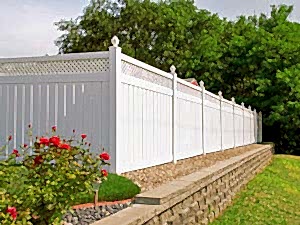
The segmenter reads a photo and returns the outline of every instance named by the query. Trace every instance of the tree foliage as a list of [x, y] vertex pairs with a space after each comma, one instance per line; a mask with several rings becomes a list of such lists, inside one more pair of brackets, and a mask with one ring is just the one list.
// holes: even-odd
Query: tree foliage
[[221, 90], [227, 98], [235, 96], [238, 102], [244, 102], [263, 112], [264, 120], [264, 136], [266, 141], [275, 141], [278, 151], [300, 152], [299, 124], [300, 124], [299, 110], [300, 105], [299, 100], [300, 36], [300, 24], [289, 20], [288, 18], [294, 7], [285, 5], [271, 6], [270, 17], [263, 14], [258, 16], [254, 15], [249, 17], [242, 16], [233, 21], [229, 21], [207, 11], [198, 9], [192, 0], [162, 1], [138, 0], [93, 0], [84, 11], [83, 15], [74, 20], [62, 20], [56, 24], [63, 35], [57, 39], [56, 43], [61, 53], [100, 51], [107, 50], [110, 45], [110, 38], [114, 35], [118, 36], [124, 53], [168, 72], [171, 64], [176, 65], [180, 77], [184, 78], [195, 77], [198, 81], [203, 80], [209, 90], [216, 92]]

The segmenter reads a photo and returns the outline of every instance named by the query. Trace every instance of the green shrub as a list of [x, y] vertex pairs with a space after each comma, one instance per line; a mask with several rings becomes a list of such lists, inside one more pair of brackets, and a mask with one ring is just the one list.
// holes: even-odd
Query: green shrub
[[100, 187], [99, 192], [99, 201], [107, 201], [122, 200], [131, 198], [140, 193], [140, 187], [139, 187], [126, 177], [119, 176], [115, 174], [110, 174], [107, 180], [103, 181], [103, 182]]
[[24, 146], [19, 150], [14, 150], [8, 159], [0, 162], [0, 187], [2, 197], [0, 200], [0, 225], [23, 224], [34, 224], [38, 225], [61, 224], [61, 218], [71, 207], [78, 193], [93, 194], [93, 184], [102, 182], [107, 177], [107, 171], [102, 169], [102, 166], [108, 164], [109, 155], [106, 153], [96, 156], [90, 152], [90, 145], [85, 142], [86, 135], [82, 133], [80, 142], [75, 140], [75, 134], [70, 140], [63, 140], [58, 136], [55, 135], [56, 127], [53, 127], [53, 136], [49, 138], [45, 137], [37, 138], [32, 146]]
[[[129, 179], [125, 177], [117, 175], [118, 174], [109, 174], [106, 180], [102, 182], [99, 189], [98, 200], [101, 201], [112, 201], [130, 199], [134, 197], [135, 195], [139, 194], [141, 190], [140, 187], [135, 184]], [[73, 205], [85, 203], [90, 203], [94, 202], [94, 197], [95, 196], [82, 193], [79, 193], [76, 198]]]
[[33, 224], [29, 222], [30, 218], [30, 209], [31, 205], [29, 199], [33, 197], [31, 194], [26, 192], [26, 190], [29, 186], [26, 182], [26, 167], [20, 165], [15, 165], [15, 161], [12, 156], [8, 160], [0, 162], [0, 217], [0, 225], [8, 225], [15, 224], [19, 225], [24, 224]]

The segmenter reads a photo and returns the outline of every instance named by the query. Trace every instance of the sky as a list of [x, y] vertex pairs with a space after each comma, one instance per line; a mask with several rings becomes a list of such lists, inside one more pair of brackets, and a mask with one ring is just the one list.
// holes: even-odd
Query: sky
[[[65, 18], [66, 19], [75, 18], [81, 14], [84, 7], [88, 4], [89, 0], [0, 0], [0, 58], [20, 57], [29, 56], [39, 56], [47, 54], [52, 55], [57, 54], [58, 50], [54, 43], [55, 39], [60, 36], [53, 23]], [[262, 12], [266, 14], [270, 13], [270, 5], [277, 5], [281, 4], [294, 5], [294, 11], [290, 19], [294, 21], [300, 21], [300, 0], [195, 0], [197, 7], [206, 9], [223, 17], [234, 19], [241, 14], [246, 15], [259, 14]]]

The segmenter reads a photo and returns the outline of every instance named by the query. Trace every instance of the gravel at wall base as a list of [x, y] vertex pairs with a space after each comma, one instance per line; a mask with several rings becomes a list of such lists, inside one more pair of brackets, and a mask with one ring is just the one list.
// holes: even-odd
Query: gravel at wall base
[[132, 202], [126, 202], [128, 203], [121, 204], [107, 205], [85, 208], [77, 209], [73, 210], [73, 214], [72, 212], [68, 212], [64, 217], [65, 225], [88, 225], [96, 221], [98, 221], [108, 216], [116, 213], [130, 206]]
[[195, 172], [203, 168], [211, 166], [215, 164], [220, 161], [228, 159], [232, 157], [240, 155], [248, 151], [250, 151], [261, 146], [263, 145], [258, 144], [253, 144], [249, 145], [212, 153], [209, 153], [205, 155], [201, 155], [177, 161], [175, 165], [173, 162], [165, 164], [147, 168], [120, 174], [130, 179], [134, 182], [141, 187], [141, 191], [144, 192], [155, 188], [163, 184], [171, 181], [183, 176], [185, 176]]

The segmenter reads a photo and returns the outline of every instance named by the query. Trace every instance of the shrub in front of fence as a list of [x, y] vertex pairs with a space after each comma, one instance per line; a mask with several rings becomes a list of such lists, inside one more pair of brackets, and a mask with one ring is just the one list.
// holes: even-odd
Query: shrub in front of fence
[[[108, 165], [109, 155], [104, 152], [97, 156], [91, 153], [89, 144], [85, 141], [86, 135], [82, 134], [79, 141], [75, 138], [75, 131], [73, 137], [69, 139], [63, 139], [55, 134], [57, 127], [52, 127], [52, 137], [37, 137], [31, 147], [25, 144], [18, 149], [14, 149], [11, 154], [6, 160], [0, 161], [0, 225], [23, 224], [43, 225], [54, 224], [61, 224], [63, 215], [70, 209], [75, 199], [76, 194], [93, 192], [93, 188], [107, 176], [107, 171], [102, 169], [104, 165]], [[2, 150], [6, 149], [9, 145], [10, 137], [8, 139], [8, 145], [3, 147]]]
[[[17, 224], [30, 224], [30, 216], [31, 212], [30, 209], [31, 205], [30, 203], [30, 199], [35, 199], [31, 192], [26, 192], [26, 189], [31, 186], [27, 181], [26, 172], [26, 168], [23, 164], [16, 163], [16, 157], [20, 155], [15, 149], [12, 155], [10, 155], [8, 159], [4, 161], [0, 161], [0, 224], [6, 225]], [[1, 149], [3, 150], [7, 147], [5, 146]]]

